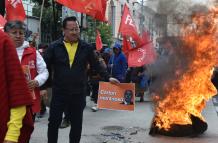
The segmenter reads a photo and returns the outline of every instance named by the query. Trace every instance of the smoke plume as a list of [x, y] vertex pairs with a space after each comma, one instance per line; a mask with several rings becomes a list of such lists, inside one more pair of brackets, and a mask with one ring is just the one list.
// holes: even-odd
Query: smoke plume
[[[159, 38], [159, 46], [160, 50], [159, 57], [155, 64], [151, 65], [149, 68], [152, 78], [151, 90], [158, 95], [163, 96], [167, 93], [165, 86], [170, 84], [176, 84], [170, 81], [175, 81], [181, 79], [184, 73], [189, 72], [188, 70], [194, 59], [197, 53], [195, 48], [187, 48], [190, 47], [196, 47], [196, 45], [186, 45], [182, 40], [183, 33], [179, 33], [179, 35], [173, 36], [168, 36]], [[163, 14], [167, 15], [168, 23], [168, 31], [170, 31], [170, 25], [177, 25], [180, 30], [184, 27], [190, 27], [191, 29], [195, 28], [197, 30], [190, 30], [193, 31], [197, 34], [205, 34], [203, 30], [203, 33], [201, 30], [206, 28], [210, 26], [206, 19], [205, 22], [204, 27], [197, 27], [193, 24], [192, 17], [197, 14], [206, 15], [209, 11], [209, 9], [215, 5], [215, 1], [209, 0], [178, 0], [154, 0], [152, 4], [154, 5], [155, 2], [157, 13]], [[171, 86], [177, 86], [173, 85]]]

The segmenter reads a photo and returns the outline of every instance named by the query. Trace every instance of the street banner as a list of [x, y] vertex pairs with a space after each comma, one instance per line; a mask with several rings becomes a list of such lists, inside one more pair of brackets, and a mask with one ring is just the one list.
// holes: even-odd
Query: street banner
[[127, 83], [113, 84], [109, 82], [99, 82], [99, 87], [98, 96], [97, 107], [100, 109], [119, 110], [134, 111], [135, 107], [135, 84], [133, 83]]

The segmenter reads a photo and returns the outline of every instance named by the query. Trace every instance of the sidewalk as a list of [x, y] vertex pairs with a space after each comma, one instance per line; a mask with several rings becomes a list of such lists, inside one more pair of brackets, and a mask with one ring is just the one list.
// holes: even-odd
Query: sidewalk
[[[81, 143], [216, 143], [218, 139], [218, 118], [212, 101], [208, 102], [207, 108], [205, 109], [203, 114], [208, 124], [208, 130], [204, 134], [200, 136], [195, 138], [171, 137], [162, 136], [156, 135], [158, 136], [153, 137], [148, 134], [152, 118], [153, 118], [152, 103], [150, 102], [136, 103], [136, 111], [132, 112], [124, 111], [118, 111], [100, 110], [97, 112], [92, 112], [90, 108], [91, 107], [91, 103], [88, 98], [87, 106], [84, 112], [84, 118], [82, 138], [81, 139]], [[40, 122], [36, 122], [35, 126], [35, 130], [32, 136], [31, 143], [47, 143], [46, 133], [47, 135], [47, 117], [40, 119]], [[59, 130], [59, 143], [68, 143], [69, 128]]]

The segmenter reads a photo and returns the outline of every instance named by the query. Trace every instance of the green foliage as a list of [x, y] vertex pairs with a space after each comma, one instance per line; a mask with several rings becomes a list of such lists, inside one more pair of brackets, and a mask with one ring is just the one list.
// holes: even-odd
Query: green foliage
[[107, 44], [109, 46], [112, 44], [113, 40], [112, 28], [109, 24], [102, 22], [96, 20], [88, 16], [87, 17], [87, 28], [84, 32], [84, 34], [88, 37], [86, 37], [88, 41], [92, 43], [93, 42], [95, 42], [96, 36], [96, 30], [98, 29], [101, 35], [102, 42], [103, 44]]
[[[42, 42], [48, 43], [54, 40], [60, 35], [61, 35], [61, 21], [60, 19], [61, 15], [61, 11], [59, 11], [56, 9], [57, 10], [56, 15], [56, 17], [54, 17], [53, 12], [53, 7], [48, 7], [43, 9], [43, 13], [41, 26], [42, 36]], [[35, 5], [33, 9], [33, 16], [40, 17], [41, 6], [39, 5]]]
[[[51, 0], [45, 0], [44, 6], [47, 7], [51, 6]], [[38, 4], [38, 5], [42, 5], [43, 0], [33, 0], [31, 1]]]
[[[44, 8], [43, 11], [42, 21], [46, 23], [53, 23], [53, 17], [52, 13], [53, 15], [53, 11], [52, 7], [47, 7], [49, 8]], [[37, 6], [34, 6], [33, 11], [33, 16], [40, 17], [41, 6], [38, 5], [39, 6], [35, 5]]]
[[106, 44], [110, 46], [111, 45], [113, 41], [112, 26], [109, 25], [105, 23], [101, 23], [97, 26], [97, 30], [98, 28], [101, 34], [102, 41], [105, 45]]

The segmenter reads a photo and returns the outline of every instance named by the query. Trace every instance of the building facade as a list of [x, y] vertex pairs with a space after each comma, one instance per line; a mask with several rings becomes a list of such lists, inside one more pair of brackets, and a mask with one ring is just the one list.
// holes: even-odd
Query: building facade
[[25, 24], [27, 25], [28, 31], [28, 38], [30, 35], [30, 39], [32, 34], [33, 33], [38, 33], [39, 31], [39, 18], [34, 16], [33, 15], [33, 8], [35, 4], [35, 3], [32, 2], [32, 0], [22, 0], [22, 1], [26, 15]]
[[22, 1], [24, 8], [25, 11], [27, 16], [32, 16], [32, 10], [35, 4], [31, 1], [33, 0], [22, 0]]
[[108, 20], [109, 24], [113, 25], [112, 26], [112, 30], [114, 39], [119, 39], [120, 37], [119, 33], [118, 32], [122, 16], [123, 12], [124, 5], [127, 4], [128, 8], [129, 6], [130, 13], [134, 20], [139, 31], [140, 17], [140, 12], [139, 14], [138, 10], [140, 6], [139, 2], [136, 0], [118, 0], [120, 1], [114, 0], [109, 0], [107, 6], [106, 16]]

